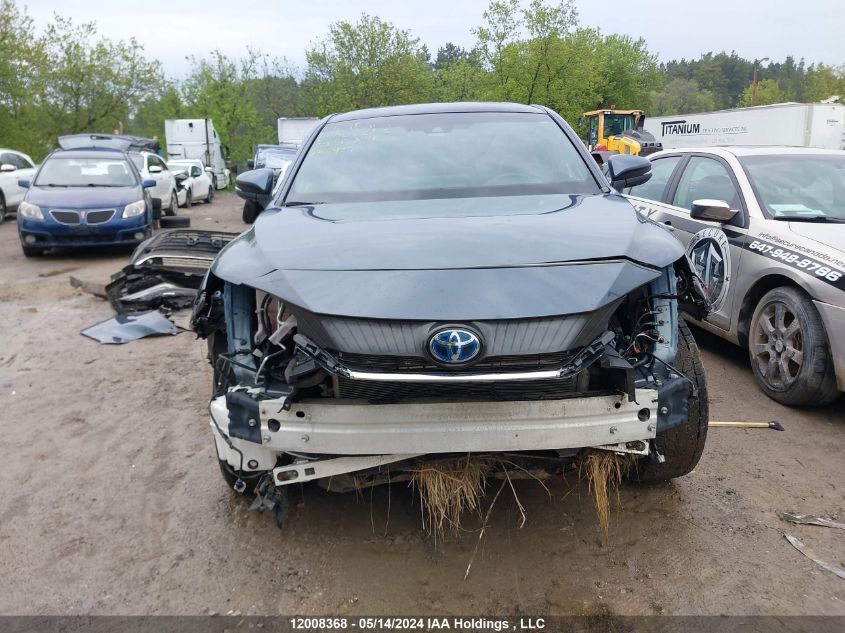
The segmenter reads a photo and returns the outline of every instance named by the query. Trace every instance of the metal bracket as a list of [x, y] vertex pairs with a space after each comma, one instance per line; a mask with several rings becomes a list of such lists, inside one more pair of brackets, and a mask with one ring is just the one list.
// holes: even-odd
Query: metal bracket
[[632, 454], [644, 456], [649, 455], [649, 441], [637, 440], [629, 442], [590, 447], [596, 449], [609, 451], [620, 454]]
[[388, 455], [354, 456], [312, 461], [304, 461], [272, 469], [275, 485], [280, 486], [304, 482], [367, 469], [416, 457], [421, 454], [390, 454]]

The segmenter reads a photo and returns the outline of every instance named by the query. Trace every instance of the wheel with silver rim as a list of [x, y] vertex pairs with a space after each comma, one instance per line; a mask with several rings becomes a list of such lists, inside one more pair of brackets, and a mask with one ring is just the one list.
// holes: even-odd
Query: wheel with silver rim
[[783, 404], [801, 406], [811, 406], [829, 403], [838, 396], [830, 352], [824, 327], [818, 312], [809, 297], [797, 288], [779, 287], [768, 292], [760, 300], [751, 319], [748, 338], [748, 346], [751, 364], [761, 388], [769, 397]]
[[165, 214], [168, 216], [175, 216], [177, 212], [178, 205], [178, 201], [176, 192], [172, 190], [170, 198], [170, 207], [166, 210]]

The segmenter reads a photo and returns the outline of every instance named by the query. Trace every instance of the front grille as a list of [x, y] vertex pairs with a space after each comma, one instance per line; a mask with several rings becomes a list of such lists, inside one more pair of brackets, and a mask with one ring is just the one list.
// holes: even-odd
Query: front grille
[[80, 224], [80, 217], [77, 211], [64, 211], [54, 210], [50, 212], [53, 218], [60, 223], [72, 225], [76, 225]]
[[576, 391], [575, 378], [526, 381], [509, 381], [486, 383], [414, 383], [356, 380], [339, 377], [337, 381], [338, 397], [367, 400], [372, 403], [393, 403], [408, 399], [440, 399], [478, 401], [554, 400], [586, 395]]
[[106, 222], [110, 220], [113, 216], [115, 212], [114, 208], [109, 210], [103, 210], [93, 211], [89, 212], [86, 216], [86, 222], [89, 224], [98, 224]]
[[154, 240], [148, 243], [145, 252], [151, 252], [157, 250], [179, 250], [190, 249], [190, 251], [198, 254], [207, 253], [214, 256], [237, 235], [237, 234], [220, 232], [181, 230], [175, 230], [159, 233]]
[[411, 372], [428, 371], [457, 373], [501, 370], [506, 371], [534, 371], [551, 368], [563, 364], [571, 354], [566, 352], [525, 355], [511, 355], [488, 357], [470, 365], [455, 367], [441, 366], [424, 357], [404, 356], [390, 356], [357, 354], [337, 351], [336, 355], [343, 363], [356, 368], [372, 371], [397, 372]]
[[[50, 237], [50, 241], [59, 244], [97, 243], [106, 243], [118, 241], [118, 236], [115, 234], [82, 234], [78, 235], [55, 235]], [[131, 234], [120, 238], [124, 241], [132, 241], [135, 239]]]

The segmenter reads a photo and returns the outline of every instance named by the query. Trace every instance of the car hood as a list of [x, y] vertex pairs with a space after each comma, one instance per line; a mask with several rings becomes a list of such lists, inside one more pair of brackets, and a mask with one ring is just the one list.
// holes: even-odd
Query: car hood
[[792, 232], [803, 237], [813, 240], [819, 243], [845, 253], [845, 224], [816, 223], [802, 222], [790, 222], [789, 227]]
[[117, 207], [136, 202], [144, 197], [141, 188], [137, 186], [123, 187], [39, 187], [31, 187], [27, 193], [26, 200], [31, 203], [46, 208], [81, 209], [103, 207]]
[[468, 319], [517, 318], [592, 311], [660, 275], [660, 270], [683, 256], [683, 247], [667, 230], [639, 215], [625, 198], [617, 195], [587, 196], [574, 195], [304, 206], [263, 212], [253, 227], [227, 246], [216, 259], [212, 272], [224, 280], [256, 287], [316, 313], [388, 319]]

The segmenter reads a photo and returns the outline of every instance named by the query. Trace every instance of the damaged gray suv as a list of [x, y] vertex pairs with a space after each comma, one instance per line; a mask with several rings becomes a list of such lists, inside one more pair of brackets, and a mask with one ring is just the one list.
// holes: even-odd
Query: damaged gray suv
[[201, 287], [193, 315], [194, 330], [206, 339], [215, 375], [209, 417], [223, 476], [236, 491], [283, 497], [286, 485], [314, 480], [334, 491], [395, 481], [424, 461], [459, 455], [508, 454], [507, 463], [524, 469], [537, 460], [567, 468], [595, 449], [630, 455], [637, 461], [630, 478], [643, 481], [678, 477], [692, 470], [704, 450], [708, 419], [706, 385], [698, 349], [678, 310], [704, 317], [708, 308], [680, 243], [666, 229], [641, 215], [618, 191], [649, 179], [649, 161], [635, 156], [612, 156], [605, 178], [570, 127], [554, 112], [539, 106], [458, 103], [370, 109], [327, 117], [317, 126], [280, 184], [274, 190], [272, 170], [253, 170], [237, 178], [240, 196], [272, 199], [256, 224], [221, 250]]

